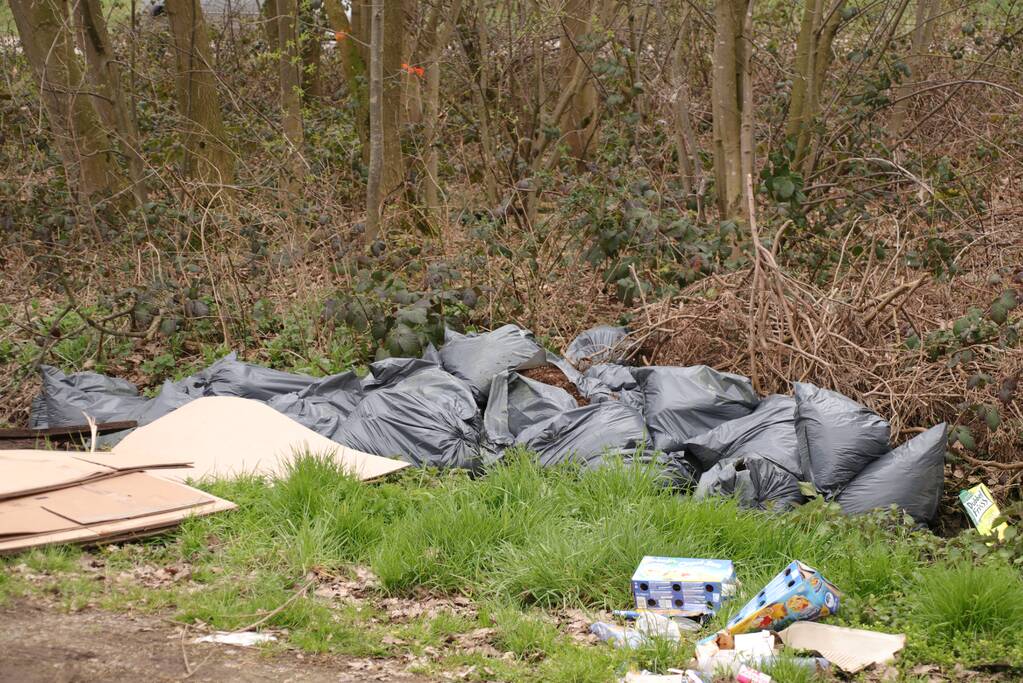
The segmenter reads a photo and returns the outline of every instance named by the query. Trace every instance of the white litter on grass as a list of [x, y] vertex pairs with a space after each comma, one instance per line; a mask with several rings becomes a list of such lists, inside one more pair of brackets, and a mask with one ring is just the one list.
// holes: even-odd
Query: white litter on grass
[[225, 644], [243, 647], [254, 647], [260, 644], [277, 641], [276, 635], [254, 632], [216, 632], [216, 633], [194, 639], [193, 643], [204, 643], [204, 642]]

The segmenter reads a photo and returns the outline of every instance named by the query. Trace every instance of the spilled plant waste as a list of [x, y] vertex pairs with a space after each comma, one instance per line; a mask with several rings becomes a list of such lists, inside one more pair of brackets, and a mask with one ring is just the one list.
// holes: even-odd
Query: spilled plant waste
[[[78, 425], [83, 410], [100, 422], [134, 420], [143, 426], [202, 396], [235, 396], [261, 401], [338, 444], [384, 457], [397, 457], [420, 467], [457, 468], [477, 473], [503, 458], [507, 449], [522, 448], [533, 452], [545, 467], [574, 461], [591, 470], [613, 458], [654, 464], [671, 487], [696, 490], [697, 495], [735, 495], [745, 507], [783, 509], [806, 502], [808, 489], [836, 501], [850, 514], [897, 505], [919, 522], [928, 523], [935, 519], [942, 486], [946, 426], [940, 424], [892, 450], [888, 423], [867, 408], [842, 395], [804, 383], [795, 383], [795, 396], [758, 397], [748, 378], [699, 365], [631, 367], [609, 362], [589, 366], [592, 361], [621, 360], [629, 338], [624, 328], [598, 328], [581, 333], [563, 359], [544, 350], [527, 330], [507, 324], [489, 333], [463, 334], [448, 330], [442, 348], [428, 347], [422, 358], [388, 358], [372, 363], [364, 378], [351, 371], [320, 378], [288, 373], [243, 362], [233, 352], [197, 373], [176, 382], [166, 382], [157, 396], [147, 400], [127, 381], [90, 372], [67, 375], [55, 367], [41, 366], [43, 389], [32, 405], [31, 427], [50, 428]], [[570, 393], [518, 373], [547, 365], [559, 369], [589, 404], [581, 406]], [[100, 446], [112, 446], [128, 432], [100, 436]]]

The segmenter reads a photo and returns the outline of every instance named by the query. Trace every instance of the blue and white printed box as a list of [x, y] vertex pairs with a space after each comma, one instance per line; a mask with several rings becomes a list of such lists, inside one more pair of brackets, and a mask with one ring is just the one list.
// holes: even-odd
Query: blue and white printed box
[[728, 560], [645, 556], [634, 573], [631, 584], [637, 610], [683, 610], [694, 615], [715, 614], [722, 602], [736, 593], [736, 579], [733, 563]]

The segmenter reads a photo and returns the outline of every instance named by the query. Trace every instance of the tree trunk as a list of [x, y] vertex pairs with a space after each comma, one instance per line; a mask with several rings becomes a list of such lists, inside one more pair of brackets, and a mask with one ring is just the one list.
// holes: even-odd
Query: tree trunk
[[715, 38], [713, 55], [712, 108], [714, 135], [714, 158], [717, 201], [722, 219], [732, 219], [741, 218], [744, 212], [744, 182], [742, 176], [741, 114], [743, 55], [743, 37], [740, 31], [747, 12], [747, 0], [715, 0]]
[[261, 8], [261, 12], [265, 36], [267, 40], [268, 49], [273, 50], [278, 43], [278, 30], [276, 21], [278, 15], [277, 0], [264, 0]]
[[282, 121], [289, 159], [287, 172], [282, 178], [281, 191], [293, 199], [301, 190], [301, 181], [304, 175], [304, 165], [302, 156], [303, 130], [301, 91], [302, 65], [300, 39], [297, 29], [298, 22], [299, 0], [277, 0], [278, 14], [276, 20], [279, 37], [279, 72], [281, 95]]
[[840, 23], [845, 0], [838, 0], [825, 13], [825, 0], [805, 0], [794, 66], [794, 76], [785, 135], [794, 144], [792, 158], [796, 167], [800, 166], [810, 159], [810, 151], [813, 140], [813, 125], [818, 113], [820, 97], [832, 59], [832, 44]]
[[887, 133], [890, 139], [897, 138], [904, 124], [909, 102], [907, 97], [912, 91], [914, 85], [924, 80], [925, 54], [931, 42], [934, 24], [940, 9], [940, 0], [918, 0], [916, 10], [914, 29], [911, 42], [911, 53], [906, 61], [910, 72], [908, 77], [895, 90], [895, 102], [887, 126]]
[[316, 15], [308, 3], [300, 2], [298, 34], [301, 45], [302, 62], [301, 67], [301, 76], [302, 96], [307, 100], [316, 99], [322, 96], [321, 78], [322, 66], [322, 47], [323, 33], [317, 21]]
[[355, 2], [352, 6], [352, 22], [348, 17], [338, 0], [325, 0], [326, 12], [337, 41], [337, 48], [348, 90], [348, 96], [352, 99], [356, 129], [361, 145], [363, 163], [369, 163], [369, 110], [366, 63], [359, 42], [368, 42], [369, 34], [360, 31], [362, 18], [361, 2]]
[[688, 73], [685, 68], [684, 52], [686, 47], [685, 37], [688, 32], [688, 26], [691, 20], [691, 13], [687, 11], [683, 19], [679, 37], [673, 53], [672, 84], [675, 90], [674, 110], [676, 145], [683, 188], [686, 195], [691, 195], [702, 186], [702, 168], [695, 133], [691, 122], [690, 109], [691, 103]]
[[440, 25], [439, 18], [442, 5], [439, 1], [437, 7], [438, 20], [430, 22], [435, 28], [435, 34], [431, 37], [431, 41], [426, 69], [427, 85], [425, 103], [425, 136], [427, 148], [425, 190], [425, 202], [430, 226], [436, 231], [440, 218], [439, 149], [439, 96], [441, 56], [448, 44], [461, 12], [462, 0], [453, 0], [444, 23]]
[[384, 6], [382, 55], [383, 63], [383, 78], [382, 89], [384, 162], [381, 181], [383, 195], [387, 197], [399, 192], [404, 183], [405, 173], [400, 140], [400, 131], [403, 107], [402, 102], [403, 78], [412, 77], [402, 69], [404, 18], [404, 0], [384, 0]]
[[370, 126], [369, 166], [367, 188], [367, 221], [366, 238], [369, 243], [373, 242], [381, 235], [382, 211], [381, 185], [383, 180], [384, 152], [383, 59], [383, 48], [385, 27], [384, 0], [372, 0], [371, 10], [369, 96]]
[[183, 135], [184, 156], [183, 163], [184, 175], [215, 185], [232, 185], [234, 178], [234, 157], [227, 143], [222, 117], [216, 77], [213, 71], [213, 62], [205, 20], [198, 0], [166, 0], [165, 6], [170, 22], [176, 60], [176, 88], [179, 111], [185, 120]]
[[138, 134], [134, 119], [131, 115], [121, 82], [121, 70], [114, 53], [104, 17], [98, 0], [76, 0], [74, 7], [81, 50], [85, 54], [91, 88], [99, 94], [92, 100], [106, 127], [117, 134], [127, 160], [133, 193], [138, 203], [144, 203], [147, 195], [144, 180], [144, 161], [139, 150]]
[[[579, 162], [585, 161], [587, 154], [587, 149], [596, 125], [596, 115], [597, 99], [595, 86], [586, 69], [586, 78], [578, 86], [560, 122], [564, 142], [568, 145], [570, 155]], [[565, 4], [560, 52], [560, 84], [563, 89], [572, 82], [576, 69], [576, 65], [582, 63], [582, 58], [577, 51], [584, 36], [593, 29], [594, 14], [602, 3], [594, 3], [589, 0], [568, 0]]]
[[77, 186], [79, 201], [91, 207], [110, 201], [121, 208], [130, 204], [130, 195], [124, 192], [129, 183], [117, 163], [112, 143], [93, 104], [94, 97], [83, 96], [85, 81], [80, 63], [75, 55], [66, 0], [10, 0], [10, 6], [25, 54], [40, 85], [40, 94], [50, 127], [61, 155], [71, 186]]

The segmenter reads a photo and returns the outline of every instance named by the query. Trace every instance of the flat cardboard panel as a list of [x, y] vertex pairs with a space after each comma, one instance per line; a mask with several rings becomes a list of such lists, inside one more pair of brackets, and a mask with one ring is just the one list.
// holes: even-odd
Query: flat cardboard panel
[[84, 461], [63, 452], [35, 450], [1, 450], [0, 455], [0, 500], [53, 489], [111, 474], [113, 470], [100, 464]]
[[855, 673], [873, 664], [893, 661], [896, 653], [904, 647], [906, 638], [905, 634], [892, 634], [842, 627], [802, 620], [791, 625], [778, 634], [783, 643], [795, 649], [815, 651], [839, 668], [848, 673]]
[[227, 477], [249, 474], [280, 477], [298, 452], [329, 453], [362, 480], [375, 479], [408, 466], [405, 462], [377, 456], [347, 448], [305, 427], [261, 402], [234, 397], [204, 397], [191, 402], [126, 436], [111, 452], [116, 456], [192, 462], [192, 469], [172, 469], [154, 473], [167, 478], [182, 481], [188, 478]]
[[141, 473], [132, 473], [43, 494], [35, 497], [39, 505], [48, 511], [82, 525], [89, 525], [162, 513], [211, 502], [212, 498], [198, 490]]
[[70, 521], [44, 509], [34, 497], [27, 497], [0, 501], [0, 538], [13, 537], [52, 532], [64, 530], [78, 526], [75, 522]]
[[35, 547], [63, 543], [97, 543], [129, 540], [156, 534], [177, 525], [182, 521], [193, 516], [204, 516], [233, 509], [237, 506], [228, 501], [206, 494], [210, 502], [188, 508], [88, 526], [75, 526], [68, 529], [14, 538], [0, 538], [0, 554], [9, 554]]

